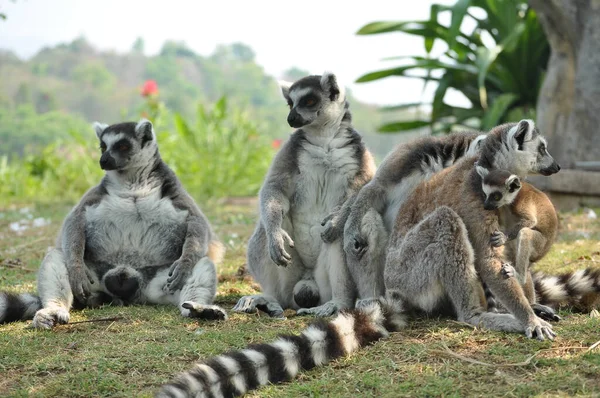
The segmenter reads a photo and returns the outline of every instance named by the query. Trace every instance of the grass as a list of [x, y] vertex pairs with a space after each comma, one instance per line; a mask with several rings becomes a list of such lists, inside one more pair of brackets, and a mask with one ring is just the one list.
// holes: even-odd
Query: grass
[[[600, 337], [600, 318], [561, 310], [562, 321], [554, 327], [559, 336], [554, 342], [530, 340], [523, 336], [475, 329], [447, 319], [420, 319], [412, 321], [407, 329], [350, 357], [339, 360], [325, 367], [301, 374], [295, 381], [277, 386], [268, 386], [249, 395], [255, 397], [318, 397], [375, 396], [379, 397], [482, 396], [592, 396], [600, 394], [600, 348], [588, 350]], [[299, 332], [311, 319], [290, 314], [286, 320], [274, 320], [258, 315], [232, 314], [228, 322], [203, 322], [182, 318], [174, 307], [164, 306], [107, 307], [72, 312], [72, 322], [110, 317], [121, 317], [116, 321], [69, 324], [58, 326], [52, 332], [26, 329], [28, 322], [18, 322], [0, 326], [0, 396], [122, 397], [129, 396], [150, 396], [176, 373], [189, 368], [194, 361], [252, 343], [268, 341], [280, 333]], [[29, 206], [0, 209], [0, 290], [35, 291], [36, 270], [48, 246], [52, 243], [69, 205]], [[220, 268], [217, 302], [230, 309], [240, 296], [257, 292], [258, 288], [244, 272], [246, 242], [252, 231], [256, 216], [254, 202], [227, 202], [205, 209], [228, 251], [224, 263]], [[560, 236], [551, 253], [537, 265], [537, 269], [554, 272], [597, 266], [600, 259], [600, 220], [588, 219], [584, 213], [561, 214]], [[27, 225], [37, 218], [44, 218], [49, 224], [14, 232], [15, 222]], [[473, 364], [468, 360], [476, 360], [486, 364]]]

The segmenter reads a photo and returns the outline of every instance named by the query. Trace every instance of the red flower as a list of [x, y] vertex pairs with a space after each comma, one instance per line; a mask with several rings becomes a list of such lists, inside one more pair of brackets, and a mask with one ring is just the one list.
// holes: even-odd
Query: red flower
[[274, 139], [271, 144], [272, 144], [272, 148], [276, 150], [279, 149], [282, 143], [282, 139]]
[[158, 93], [158, 86], [155, 80], [147, 80], [142, 87], [141, 92], [142, 97], [147, 97]]

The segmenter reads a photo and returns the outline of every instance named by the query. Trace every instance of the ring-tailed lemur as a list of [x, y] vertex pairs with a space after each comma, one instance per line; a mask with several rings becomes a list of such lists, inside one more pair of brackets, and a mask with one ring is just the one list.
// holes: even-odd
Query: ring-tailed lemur
[[329, 230], [325, 229], [323, 238], [328, 239], [330, 235], [337, 239], [343, 229], [344, 250], [348, 267], [357, 286], [359, 297], [365, 299], [384, 295], [383, 269], [389, 234], [392, 229], [394, 219], [400, 206], [417, 185], [439, 171], [449, 166], [469, 153], [474, 153], [485, 136], [479, 133], [454, 133], [446, 136], [424, 137], [398, 145], [380, 164], [373, 179], [369, 182], [353, 197], [348, 200], [338, 213], [329, 217], [327, 225]]
[[[535, 172], [547, 175], [557, 172], [560, 168], [547, 151], [539, 152], [537, 147], [544, 141], [531, 121], [524, 120], [517, 124], [502, 125], [491, 131], [482, 143], [479, 155], [465, 158], [418, 185], [399, 209], [389, 244], [384, 274], [386, 293], [391, 298], [398, 298], [407, 306], [433, 313], [450, 304], [460, 321], [482, 326], [490, 329], [524, 333], [529, 337], [553, 339], [555, 335], [551, 325], [536, 316], [516, 279], [502, 277], [503, 248], [492, 248], [489, 237], [499, 229], [498, 210], [484, 210], [482, 182], [475, 165], [489, 169], [502, 168], [520, 176]], [[486, 313], [483, 291], [479, 277], [496, 296], [512, 314]], [[527, 149], [532, 144], [536, 150]]]
[[[399, 208], [419, 183], [423, 182], [439, 171], [450, 166], [467, 155], [476, 154], [494, 132], [506, 130], [506, 124], [491, 130], [489, 134], [473, 133], [454, 133], [441, 137], [425, 137], [399, 145], [383, 161], [373, 179], [361, 189], [350, 207], [349, 215], [344, 227], [343, 238], [347, 264], [357, 286], [360, 298], [377, 297], [384, 293], [383, 271], [389, 234]], [[536, 174], [550, 172], [553, 166], [553, 157], [540, 154], [539, 147], [545, 141], [535, 129], [526, 141], [524, 130], [519, 130], [519, 135], [513, 137], [511, 144], [490, 152], [494, 156], [487, 159], [480, 159], [484, 168], [499, 168], [508, 160], [519, 163], [519, 174]], [[492, 140], [488, 145], [498, 145], [497, 140]], [[534, 123], [524, 120], [520, 123]]]
[[363, 347], [373, 343], [404, 327], [404, 319], [396, 309], [383, 302], [375, 302], [350, 311], [342, 310], [332, 321], [319, 320], [306, 328], [298, 335], [283, 335], [271, 343], [251, 345], [243, 349], [222, 354], [194, 365], [193, 369], [178, 375], [174, 380], [163, 386], [156, 396], [162, 398], [211, 397], [216, 398], [238, 396], [264, 385], [278, 383], [292, 379], [301, 371], [324, 365], [336, 358], [348, 355]]
[[174, 173], [161, 159], [152, 125], [148, 120], [108, 125], [98, 123], [94, 125], [102, 153], [99, 164], [106, 173], [100, 184], [89, 190], [65, 219], [55, 247], [46, 254], [38, 274], [38, 298], [29, 294], [19, 295], [3, 293], [0, 297], [0, 321], [33, 318], [33, 327], [50, 328], [55, 324], [68, 322], [71, 305], [92, 306], [105, 301], [164, 304], [178, 305], [183, 316], [217, 319], [227, 318], [224, 310], [211, 304], [215, 296], [217, 281], [215, 263], [221, 261], [225, 248], [216, 238], [206, 218], [189, 194], [184, 189]]
[[290, 108], [287, 120], [290, 126], [297, 129], [277, 153], [259, 193], [260, 215], [256, 228], [248, 243], [247, 262], [250, 273], [261, 286], [264, 294], [242, 297], [233, 309], [237, 311], [252, 312], [260, 309], [275, 317], [281, 317], [285, 308], [299, 309], [298, 314], [330, 315], [341, 309], [354, 307], [356, 290], [346, 267], [340, 240], [325, 244], [321, 239], [322, 220], [365, 184], [374, 174], [375, 167], [373, 159], [356, 130], [352, 127], [351, 118], [343, 87], [338, 84], [335, 75], [326, 73], [321, 76], [307, 76], [288, 86], [282, 86], [283, 95]]

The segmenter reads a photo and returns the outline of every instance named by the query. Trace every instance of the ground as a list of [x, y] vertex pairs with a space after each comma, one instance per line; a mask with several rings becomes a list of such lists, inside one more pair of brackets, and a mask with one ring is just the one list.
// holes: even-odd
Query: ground
[[[480, 330], [446, 319], [423, 319], [411, 322], [408, 328], [351, 356], [322, 368], [303, 373], [293, 382], [264, 388], [250, 395], [264, 397], [329, 396], [335, 397], [358, 396], [396, 397], [403, 396], [465, 396], [600, 395], [600, 346], [592, 347], [600, 338], [600, 319], [592, 313], [574, 313], [561, 310], [562, 321], [555, 326], [558, 336], [555, 342], [530, 340], [520, 335]], [[0, 327], [0, 396], [59, 396], [64, 397], [103, 396], [152, 396], [159, 386], [197, 360], [252, 343], [269, 341], [279, 333], [299, 332], [312, 319], [288, 313], [287, 320], [273, 320], [260, 315], [231, 314], [227, 322], [204, 322], [182, 318], [176, 308], [167, 306], [135, 307], [112, 307], [72, 312], [72, 322], [91, 320], [95, 321], [58, 326], [52, 332], [26, 329], [29, 322], [17, 322]], [[36, 271], [48, 245], [52, 244], [63, 217], [69, 209], [68, 205], [30, 205], [0, 207], [0, 290], [35, 292]], [[241, 295], [258, 292], [258, 288], [244, 272], [246, 243], [252, 231], [256, 217], [255, 204], [250, 200], [220, 203], [204, 208], [228, 250], [225, 260], [219, 271], [220, 283], [216, 302], [229, 310]], [[536, 268], [551, 273], [600, 265], [600, 221], [583, 212], [561, 214], [560, 236], [551, 253]], [[108, 321], [97, 321], [103, 318], [114, 318]]]

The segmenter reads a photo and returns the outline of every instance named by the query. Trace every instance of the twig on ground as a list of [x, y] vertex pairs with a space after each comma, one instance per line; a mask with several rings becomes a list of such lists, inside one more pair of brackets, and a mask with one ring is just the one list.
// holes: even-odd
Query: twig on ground
[[600, 346], [600, 341], [599, 341], [588, 347], [580, 346], [560, 347], [544, 349], [538, 351], [529, 357], [524, 361], [515, 363], [499, 364], [493, 364], [484, 362], [461, 355], [451, 350], [444, 344], [442, 344], [443, 350], [429, 350], [430, 353], [446, 355], [471, 363], [484, 366], [493, 367], [510, 367], [525, 366], [529, 365], [534, 358], [541, 353], [551, 351], [580, 350], [587, 350], [584, 352], [588, 352]]
[[124, 319], [125, 318], [121, 316], [117, 316], [115, 317], [101, 318], [86, 320], [80, 321], [70, 322], [64, 325], [70, 325], [84, 323], [103, 322], [108, 322], [112, 321], [112, 322]]

